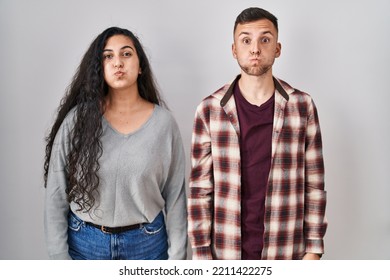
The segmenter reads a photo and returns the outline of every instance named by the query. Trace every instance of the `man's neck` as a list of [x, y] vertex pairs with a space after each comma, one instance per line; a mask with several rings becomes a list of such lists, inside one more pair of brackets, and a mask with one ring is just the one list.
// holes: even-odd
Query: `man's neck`
[[240, 80], [238, 81], [240, 90], [245, 99], [251, 104], [259, 106], [266, 102], [273, 95], [275, 91], [274, 81], [273, 80], [272, 74], [271, 72], [261, 76], [251, 76], [246, 74], [242, 74]]

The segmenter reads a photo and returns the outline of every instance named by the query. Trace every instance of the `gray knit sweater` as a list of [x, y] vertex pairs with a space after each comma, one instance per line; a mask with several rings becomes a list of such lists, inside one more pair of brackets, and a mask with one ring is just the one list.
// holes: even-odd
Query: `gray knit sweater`
[[100, 169], [98, 173], [100, 179], [99, 192], [95, 205], [88, 214], [77, 210], [77, 205], [67, 202], [65, 190], [67, 182], [66, 177], [66, 156], [70, 150], [70, 133], [74, 123], [75, 110], [71, 111], [64, 120], [56, 136], [52, 151], [49, 168], [45, 204], [45, 230], [48, 253], [51, 259], [69, 259], [67, 240], [67, 218], [69, 207], [82, 220], [105, 226], [114, 227], [149, 222], [153, 221], [161, 210], [165, 210], [169, 247], [168, 251], [169, 259], [186, 259], [187, 231], [185, 183], [185, 158], [182, 141], [177, 123], [169, 112], [161, 107], [156, 105], [151, 116], [145, 124], [135, 132], [125, 135], [118, 132], [102, 116], [103, 134], [101, 138], [103, 150], [103, 156], [99, 159]]

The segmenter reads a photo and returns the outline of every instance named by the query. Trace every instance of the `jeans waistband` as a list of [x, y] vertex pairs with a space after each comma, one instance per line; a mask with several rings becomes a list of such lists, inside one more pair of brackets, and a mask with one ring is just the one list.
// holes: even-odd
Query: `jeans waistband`
[[108, 227], [95, 224], [94, 224], [90, 222], [84, 222], [87, 224], [101, 230], [102, 232], [110, 234], [116, 234], [121, 233], [127, 231], [138, 229], [142, 227], [142, 224], [136, 224], [127, 226], [115, 227]]

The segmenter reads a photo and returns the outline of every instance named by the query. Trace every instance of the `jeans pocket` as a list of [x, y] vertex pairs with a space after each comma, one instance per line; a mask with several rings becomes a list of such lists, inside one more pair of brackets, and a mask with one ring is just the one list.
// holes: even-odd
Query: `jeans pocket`
[[154, 235], [158, 233], [165, 228], [165, 224], [164, 217], [163, 213], [161, 212], [155, 219], [152, 223], [146, 224], [143, 225], [143, 232], [148, 235]]
[[68, 228], [74, 231], [79, 231], [84, 222], [80, 219], [72, 212], [69, 213], [68, 222]]

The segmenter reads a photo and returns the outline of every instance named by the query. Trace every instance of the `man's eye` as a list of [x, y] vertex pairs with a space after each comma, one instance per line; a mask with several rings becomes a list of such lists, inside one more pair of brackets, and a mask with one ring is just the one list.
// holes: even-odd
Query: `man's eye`
[[245, 44], [249, 44], [250, 43], [250, 39], [246, 38], [244, 39], [243, 40], [244, 45]]
[[268, 38], [264, 38], [260, 41], [262, 41], [262, 43], [266, 43], [270, 42], [270, 39]]

